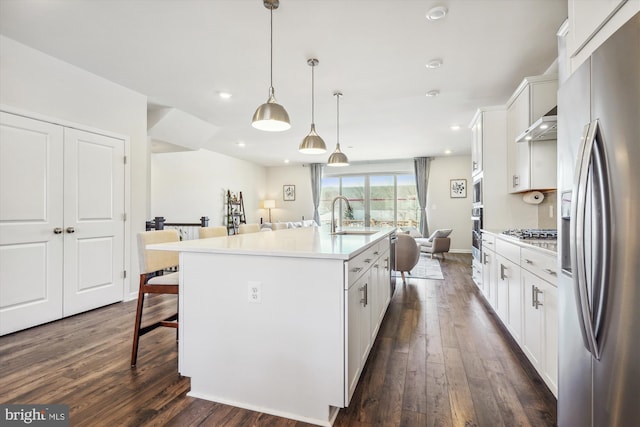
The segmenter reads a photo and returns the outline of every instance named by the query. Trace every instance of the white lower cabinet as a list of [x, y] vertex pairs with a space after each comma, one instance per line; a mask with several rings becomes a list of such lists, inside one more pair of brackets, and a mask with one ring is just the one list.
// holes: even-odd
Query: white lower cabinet
[[504, 258], [501, 263], [501, 276], [500, 280], [506, 282], [508, 296], [507, 311], [507, 327], [511, 333], [516, 342], [520, 343], [522, 338], [522, 306], [521, 277], [520, 266]]
[[556, 287], [528, 271], [522, 269], [522, 287], [524, 298], [524, 314], [523, 319], [524, 329], [522, 347], [526, 355], [542, 377], [553, 393], [557, 395], [557, 291]]
[[357, 385], [360, 376], [378, 332], [391, 297], [390, 284], [390, 251], [388, 241], [384, 241], [349, 261], [347, 275], [349, 279], [348, 288], [346, 292], [347, 318], [347, 348], [346, 363], [347, 385], [345, 406], [349, 402]]
[[367, 300], [368, 297], [370, 273], [365, 273], [349, 287], [348, 293], [348, 374], [349, 396], [351, 396], [356, 388], [361, 370], [369, 353], [371, 342], [370, 325], [371, 321], [370, 317], [371, 307]]
[[527, 245], [518, 245], [491, 235], [486, 240], [483, 234], [483, 240], [492, 245], [483, 245], [483, 295], [553, 393], [557, 396], [558, 360], [558, 317], [556, 277], [557, 263], [554, 255]]
[[489, 249], [487, 246], [483, 246], [482, 259], [483, 257], [483, 265], [482, 269], [483, 273], [483, 277], [482, 281], [483, 285], [483, 294], [494, 310], [497, 308], [497, 263], [495, 251]]

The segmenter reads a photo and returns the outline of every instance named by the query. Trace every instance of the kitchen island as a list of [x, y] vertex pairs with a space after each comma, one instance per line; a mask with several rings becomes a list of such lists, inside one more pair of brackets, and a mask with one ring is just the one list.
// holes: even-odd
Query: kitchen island
[[179, 336], [179, 373], [191, 378], [191, 396], [320, 425], [332, 425], [339, 409], [348, 405], [390, 300], [390, 236], [395, 229], [353, 231], [346, 234], [330, 234], [315, 227], [309, 227], [154, 245], [150, 249], [180, 251]]

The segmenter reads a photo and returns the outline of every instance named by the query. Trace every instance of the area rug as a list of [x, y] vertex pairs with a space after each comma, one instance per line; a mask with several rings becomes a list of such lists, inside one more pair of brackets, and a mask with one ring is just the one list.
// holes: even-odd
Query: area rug
[[[439, 260], [435, 258], [431, 259], [428, 255], [421, 254], [418, 264], [413, 268], [409, 274], [405, 273], [405, 278], [416, 278], [427, 279], [442, 280], [444, 279], [440, 265]], [[393, 270], [393, 276], [400, 277], [401, 273]]]

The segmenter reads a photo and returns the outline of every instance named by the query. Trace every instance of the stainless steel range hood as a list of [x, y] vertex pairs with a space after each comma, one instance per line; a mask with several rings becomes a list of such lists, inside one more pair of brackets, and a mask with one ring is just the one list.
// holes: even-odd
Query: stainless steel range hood
[[531, 142], [557, 139], [557, 107], [555, 107], [545, 115], [540, 118], [516, 138], [517, 143]]

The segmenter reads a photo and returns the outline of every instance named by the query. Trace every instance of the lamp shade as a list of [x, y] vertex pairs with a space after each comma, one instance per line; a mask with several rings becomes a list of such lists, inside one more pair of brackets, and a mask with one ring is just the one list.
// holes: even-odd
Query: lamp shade
[[299, 150], [301, 153], [308, 154], [321, 154], [326, 152], [326, 145], [322, 138], [316, 133], [315, 126], [316, 125], [312, 124], [310, 133], [305, 137], [300, 145]]
[[268, 199], [263, 201], [263, 208], [266, 209], [271, 209], [275, 208], [275, 200], [272, 200]]
[[257, 129], [265, 131], [283, 131], [291, 128], [288, 112], [280, 105], [276, 101], [272, 91], [267, 101], [267, 102], [259, 106], [252, 118], [252, 126]]
[[344, 153], [340, 151], [339, 145], [338, 144], [335, 150], [330, 156], [328, 160], [327, 166], [334, 167], [339, 167], [348, 166], [349, 162], [347, 157]]

